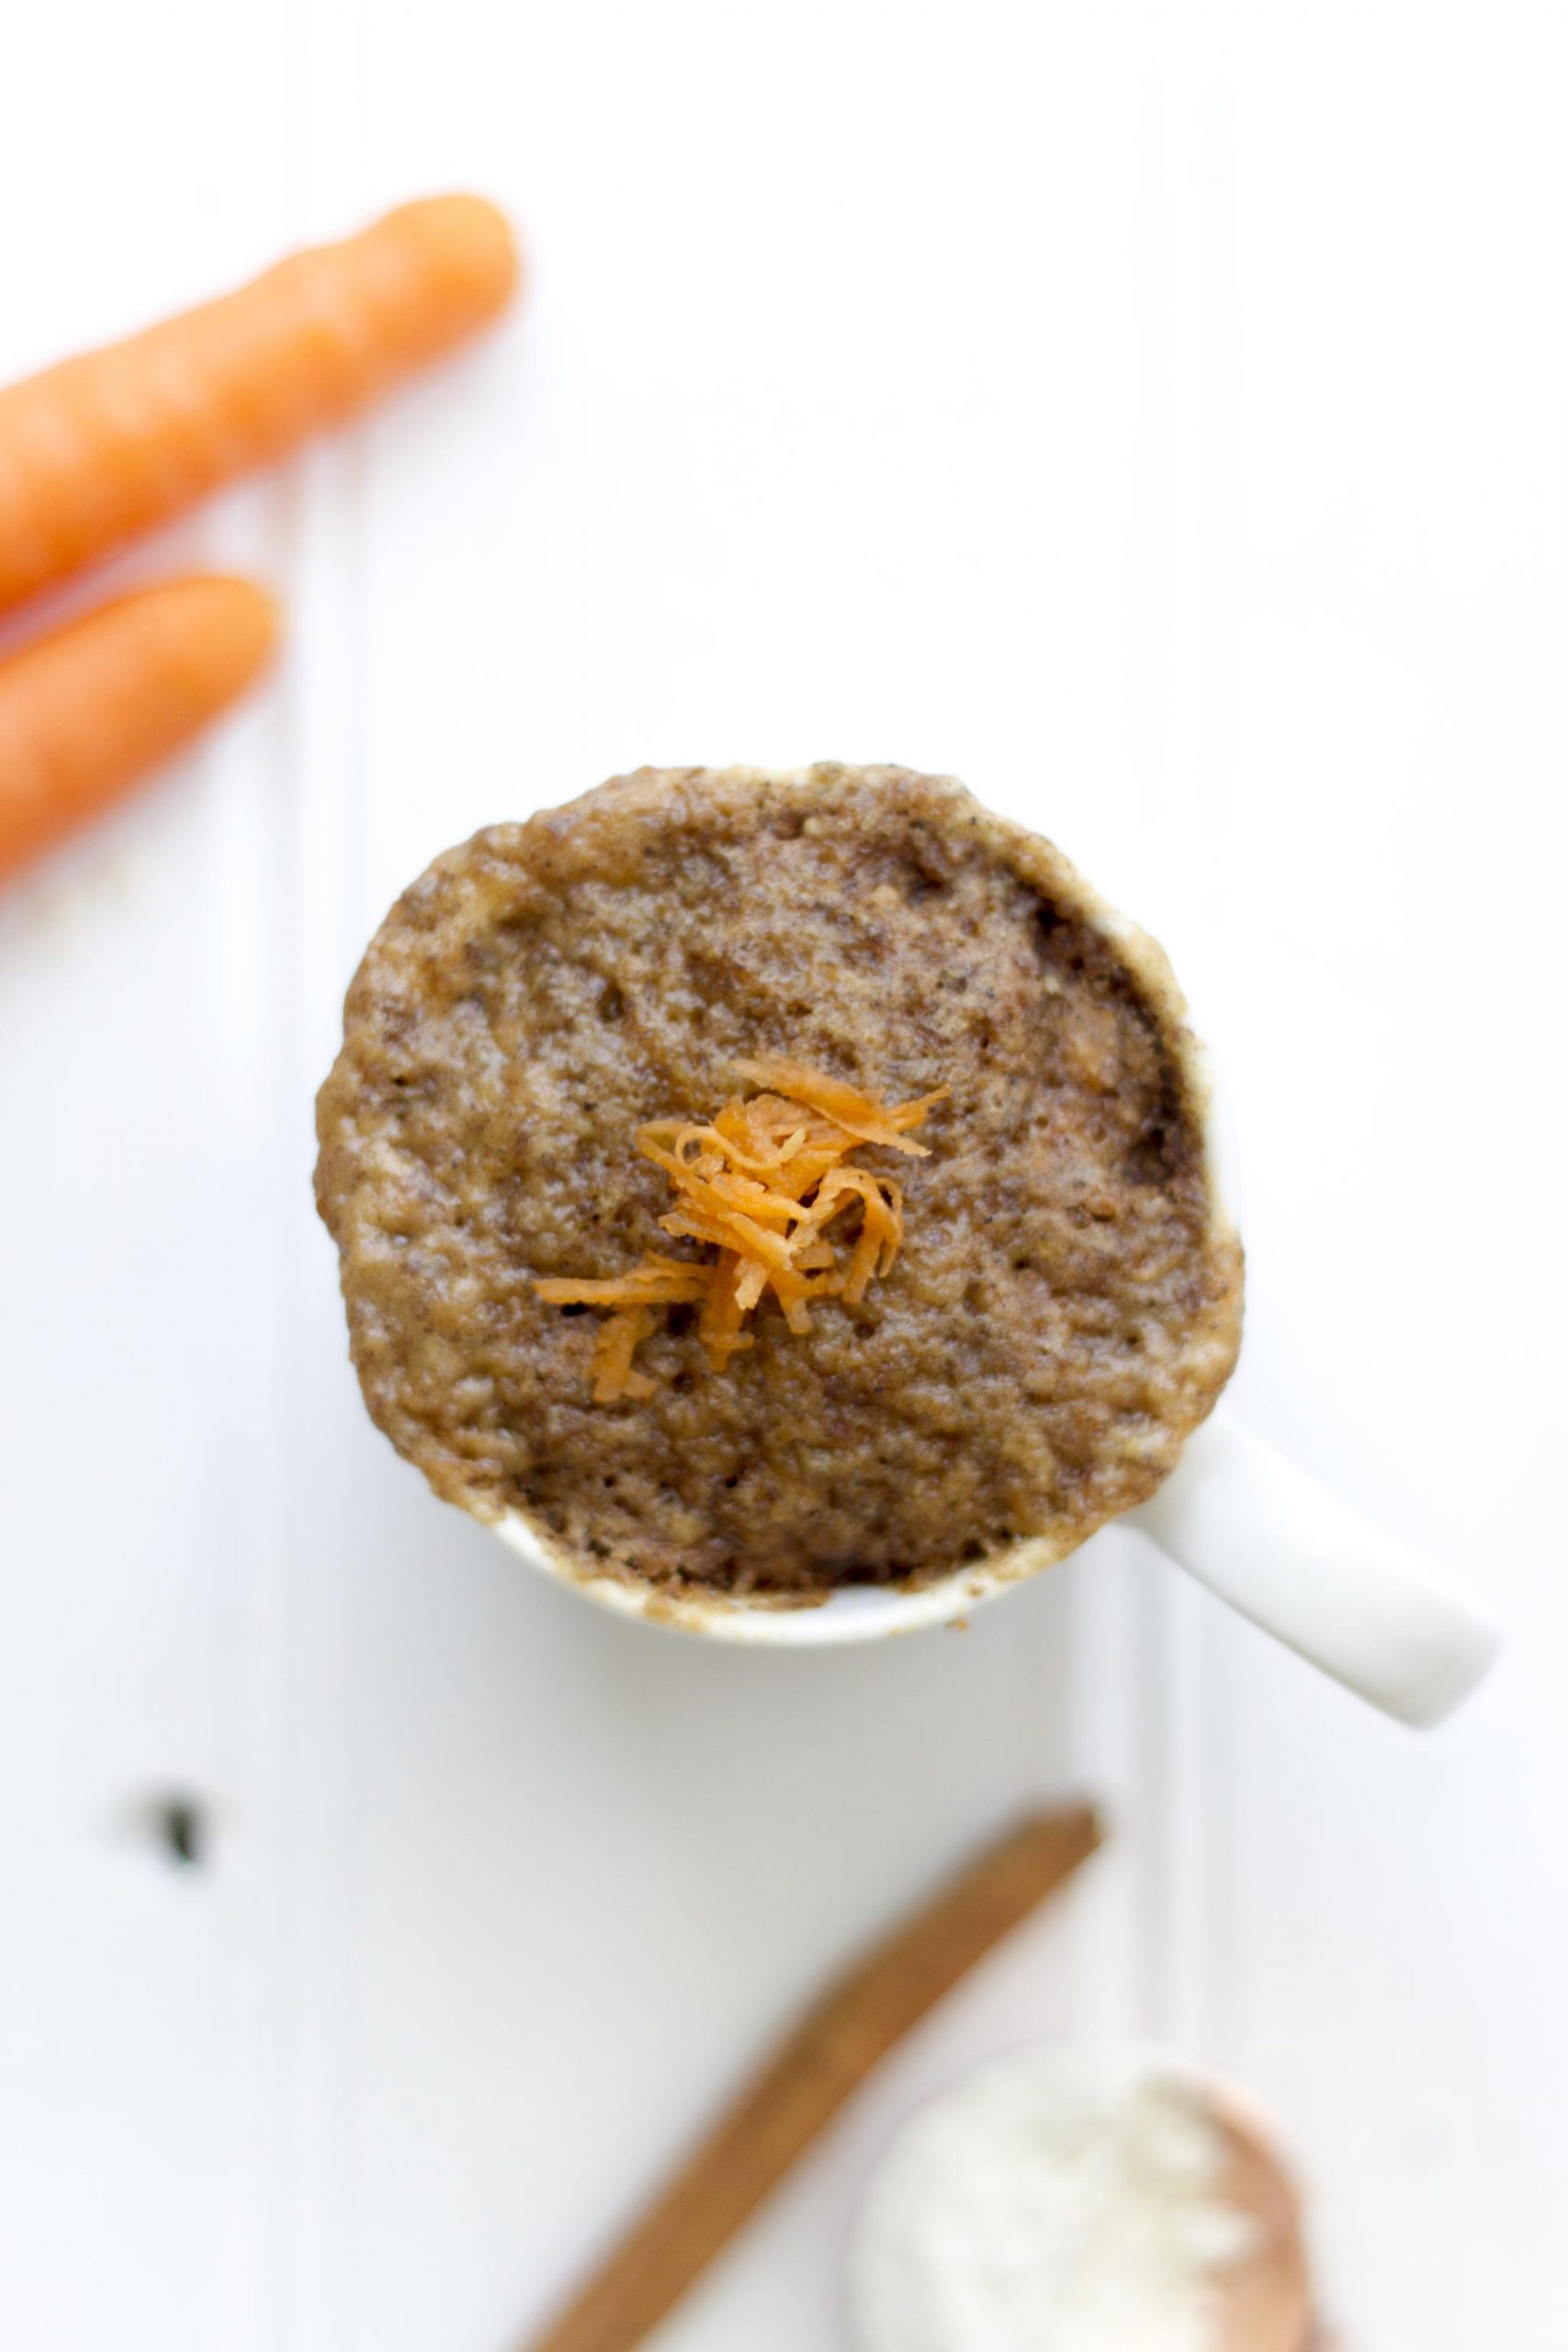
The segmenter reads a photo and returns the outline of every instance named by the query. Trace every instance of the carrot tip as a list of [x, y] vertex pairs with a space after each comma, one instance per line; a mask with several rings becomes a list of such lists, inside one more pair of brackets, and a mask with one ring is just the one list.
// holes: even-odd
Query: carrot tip
[[407, 235], [423, 247], [429, 266], [453, 298], [479, 323], [498, 314], [507, 305], [519, 283], [523, 270], [516, 241], [507, 216], [489, 199], [472, 193], [453, 193], [413, 200], [394, 209], [379, 226], [390, 232]]
[[147, 772], [179, 751], [253, 683], [270, 657], [277, 636], [277, 608], [267, 592], [241, 578], [196, 577], [161, 582], [117, 598], [21, 648], [0, 663], [0, 880], [118, 799]]

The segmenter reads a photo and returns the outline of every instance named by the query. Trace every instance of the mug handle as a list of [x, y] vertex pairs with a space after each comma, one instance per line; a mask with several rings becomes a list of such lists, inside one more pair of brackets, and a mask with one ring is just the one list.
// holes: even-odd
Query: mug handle
[[1222, 1412], [1214, 1415], [1189, 1439], [1179, 1464], [1152, 1498], [1128, 1516], [1157, 1547], [1242, 1614], [1382, 1711], [1414, 1726], [1432, 1726], [1448, 1716], [1483, 1679], [1496, 1657], [1501, 1636], [1485, 1619], [1432, 1578], [1410, 1555]]

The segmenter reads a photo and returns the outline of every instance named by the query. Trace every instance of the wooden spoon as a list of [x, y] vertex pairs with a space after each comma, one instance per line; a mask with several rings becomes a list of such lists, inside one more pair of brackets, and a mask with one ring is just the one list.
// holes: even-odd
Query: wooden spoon
[[1257, 2230], [1257, 2246], [1247, 2258], [1221, 2274], [1223, 2352], [1312, 2352], [1319, 2342], [1313, 2316], [1311, 2285], [1301, 2226], [1298, 2191], [1277, 2154], [1249, 2116], [1244, 2116], [1222, 2090], [1211, 2092], [1214, 2119], [1229, 2144], [1230, 2159], [1220, 2193], [1224, 2202], [1252, 2216]]

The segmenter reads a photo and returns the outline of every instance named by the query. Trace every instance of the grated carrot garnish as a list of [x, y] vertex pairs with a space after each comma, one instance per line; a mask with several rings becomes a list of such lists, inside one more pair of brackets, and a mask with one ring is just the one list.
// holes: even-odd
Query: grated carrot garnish
[[655, 1382], [633, 1369], [632, 1360], [637, 1344], [653, 1331], [655, 1316], [648, 1306], [619, 1306], [604, 1325], [596, 1341], [592, 1363], [594, 1401], [603, 1403], [615, 1401], [624, 1395], [644, 1399], [655, 1392]]
[[784, 1057], [762, 1057], [735, 1063], [741, 1076], [787, 1100], [811, 1107], [858, 1141], [879, 1143], [913, 1156], [927, 1156], [927, 1147], [904, 1141], [905, 1131], [922, 1125], [930, 1109], [950, 1092], [945, 1086], [912, 1102], [892, 1106], [879, 1103], [848, 1087]]
[[[944, 1086], [902, 1104], [886, 1104], [788, 1057], [768, 1057], [736, 1063], [739, 1073], [762, 1090], [749, 1099], [732, 1096], [710, 1123], [671, 1118], [648, 1123], [636, 1131], [637, 1148], [668, 1175], [677, 1199], [660, 1223], [666, 1233], [714, 1250], [712, 1260], [686, 1260], [649, 1252], [626, 1274], [612, 1279], [536, 1278], [533, 1288], [546, 1304], [609, 1308], [592, 1351], [593, 1398], [603, 1403], [655, 1394], [655, 1382], [633, 1367], [636, 1350], [656, 1329], [660, 1307], [700, 1305], [697, 1335], [714, 1372], [726, 1372], [733, 1356], [755, 1344], [743, 1324], [771, 1291], [793, 1332], [808, 1332], [810, 1302], [826, 1298], [863, 1301], [872, 1280], [891, 1271], [903, 1241], [903, 1193], [892, 1180], [850, 1162], [851, 1154], [870, 1144], [923, 1158], [928, 1148], [908, 1138], [951, 1090]], [[859, 1202], [862, 1224], [843, 1260], [826, 1229]]]

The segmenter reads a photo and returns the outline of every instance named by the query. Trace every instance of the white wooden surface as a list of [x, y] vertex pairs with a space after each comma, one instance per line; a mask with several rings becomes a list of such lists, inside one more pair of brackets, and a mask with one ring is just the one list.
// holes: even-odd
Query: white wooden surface
[[[1430, 2352], [1563, 2342], [1568, 1940], [1562, 1556], [1561, 896], [1568, 585], [1568, 169], [1558, 11], [1511, 0], [1482, 12], [1363, 0], [829, 6], [287, 0], [267, 12], [87, 0], [7, 26], [0, 373], [107, 334], [421, 187], [478, 184], [514, 208], [535, 257], [533, 297], [513, 328], [349, 443], [219, 508], [121, 570], [193, 560], [254, 565], [288, 596], [292, 649], [277, 684], [212, 750], [0, 907], [0, 1227], [5, 1252], [0, 1671], [0, 2341], [12, 2352], [503, 2352], [807, 1985], [1029, 1794], [1090, 1783], [1115, 1807], [1116, 1849], [909, 2047], [660, 2340], [673, 2352], [831, 2345], [836, 2244], [867, 2154], [919, 2090], [982, 2049], [1033, 2030], [1154, 2030], [1234, 2067], [1281, 2108], [1312, 2186], [1325, 2276], [1353, 2341]], [[387, 899], [441, 845], [639, 762], [833, 755], [947, 766], [1059, 841], [1171, 947], [1227, 1067], [1247, 1173], [1251, 1335], [1235, 1396], [1255, 1424], [1493, 1601], [1515, 1633], [1496, 1679], [1451, 1730], [1424, 1742], [1376, 1722], [1114, 1535], [960, 1635], [838, 1658], [714, 1655], [590, 1614], [431, 1500], [365, 1423], [346, 1366], [329, 1249], [310, 1216], [310, 1105], [352, 962]], [[149, 1810], [174, 1791], [210, 1810], [205, 1866], [166, 1860]]]

